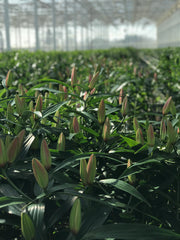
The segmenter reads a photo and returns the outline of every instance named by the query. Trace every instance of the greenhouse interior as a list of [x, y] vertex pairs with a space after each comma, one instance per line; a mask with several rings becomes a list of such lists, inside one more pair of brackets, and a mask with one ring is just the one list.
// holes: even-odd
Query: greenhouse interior
[[0, 0], [0, 240], [180, 240], [180, 0]]
[[28, 49], [32, 51], [40, 49], [45, 51], [52, 50], [70, 51], [75, 50], [98, 49], [107, 49], [113, 47], [126, 47], [128, 46], [138, 48], [158, 48], [170, 46], [180, 46], [180, 33], [179, 29], [180, 19], [180, 1], [178, 0], [85, 0], [0, 0], [0, 51], [4, 51], [12, 49]]

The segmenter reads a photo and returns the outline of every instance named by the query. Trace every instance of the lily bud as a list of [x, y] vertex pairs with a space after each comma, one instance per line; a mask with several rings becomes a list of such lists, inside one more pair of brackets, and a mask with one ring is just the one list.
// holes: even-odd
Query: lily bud
[[24, 113], [25, 107], [25, 103], [24, 99], [21, 98], [17, 95], [15, 96], [16, 110], [19, 115], [22, 115], [23, 111]]
[[6, 116], [8, 120], [13, 121], [14, 120], [13, 111], [12, 107], [10, 103], [8, 103], [7, 109]]
[[119, 105], [121, 105], [123, 101], [123, 89], [121, 89], [119, 95]]
[[43, 95], [39, 95], [36, 101], [35, 110], [35, 111], [39, 111], [42, 112], [43, 101], [42, 96]]
[[170, 111], [172, 115], [175, 115], [176, 113], [176, 108], [174, 102], [175, 101], [171, 101], [170, 107]]
[[3, 142], [1, 138], [0, 140], [0, 168], [4, 167], [6, 165], [7, 161], [6, 150]]
[[172, 96], [170, 96], [164, 105], [162, 109], [162, 113], [163, 115], [167, 114], [170, 110], [170, 108], [172, 100]]
[[85, 102], [87, 99], [88, 95], [87, 90], [84, 94], [83, 99]]
[[102, 99], [99, 105], [98, 112], [98, 122], [101, 124], [103, 124], [105, 120], [105, 104], [103, 99]]
[[79, 125], [78, 121], [76, 117], [74, 117], [73, 120], [73, 129], [74, 133], [78, 133], [80, 131], [79, 126]]
[[55, 113], [54, 118], [53, 116], [53, 120], [57, 123], [54, 123], [52, 124], [54, 128], [55, 127], [59, 126], [60, 122], [60, 114], [58, 109]]
[[174, 144], [175, 143], [177, 138], [175, 129], [173, 128], [172, 124], [168, 119], [167, 124], [167, 130], [168, 140], [170, 144]]
[[25, 239], [26, 240], [33, 240], [35, 236], [35, 227], [33, 222], [31, 218], [27, 213], [23, 212], [22, 214], [21, 212], [21, 228], [22, 234]]
[[77, 68], [73, 67], [71, 75], [71, 85], [73, 88], [74, 84], [78, 83], [77, 82], [77, 78], [76, 69]]
[[155, 143], [155, 137], [153, 128], [151, 124], [150, 124], [147, 131], [147, 142], [149, 146], [153, 147]]
[[139, 124], [136, 117], [134, 117], [133, 120], [133, 126], [135, 133], [139, 127]]
[[67, 91], [67, 87], [65, 86], [63, 86], [63, 90], [65, 94], [64, 95], [64, 100], [67, 100], [68, 96]]
[[12, 83], [13, 81], [13, 74], [11, 70], [9, 70], [7, 76], [6, 75], [5, 85], [7, 89]]
[[143, 136], [142, 131], [139, 127], [136, 132], [136, 142], [143, 145], [144, 144], [144, 140]]
[[96, 88], [94, 88], [90, 91], [90, 95], [93, 95], [96, 90]]
[[166, 128], [165, 121], [162, 119], [160, 126], [160, 136], [161, 140], [164, 140], [166, 136]]
[[24, 129], [20, 131], [17, 136], [18, 140], [18, 153], [19, 153], [22, 146], [25, 133], [25, 129]]
[[126, 95], [122, 103], [122, 111], [121, 109], [123, 117], [125, 117], [127, 115], [128, 111], [128, 99]]
[[45, 94], [44, 104], [45, 108], [47, 108], [49, 103], [49, 98], [48, 100], [49, 94], [47, 91]]
[[93, 74], [91, 81], [90, 79], [90, 82], [88, 87], [90, 88], [91, 91], [94, 87], [96, 82], [99, 75], [99, 72], [95, 73], [94, 72], [94, 76]]
[[39, 186], [44, 189], [47, 187], [49, 181], [48, 174], [45, 168], [41, 163], [40, 161], [35, 158], [33, 158], [32, 161], [32, 167], [34, 176]]
[[102, 136], [104, 141], [108, 141], [110, 137], [110, 122], [108, 117], [107, 117], [104, 124], [103, 129]]
[[[128, 174], [128, 179], [130, 184], [134, 184], [136, 180], [136, 178], [135, 174], [130, 174], [129, 176]], [[127, 167], [128, 168], [132, 165], [132, 161], [129, 159], [128, 158]]]
[[94, 154], [92, 154], [89, 159], [87, 166], [87, 174], [88, 184], [92, 184], [94, 182], [96, 174], [96, 158]]
[[29, 106], [29, 110], [33, 112], [34, 110], [33, 101], [30, 101]]
[[58, 151], [65, 151], [65, 137], [63, 133], [64, 132], [62, 132], [59, 137], [58, 139], [57, 148]]
[[9, 145], [7, 149], [7, 162], [9, 163], [13, 163], [17, 156], [19, 148], [19, 138], [17, 137], [15, 137]]
[[70, 230], [71, 230], [73, 234], [77, 234], [79, 232], [81, 224], [81, 204], [79, 199], [77, 198], [74, 203], [70, 213], [70, 222], [69, 220]]
[[52, 160], [51, 161], [51, 156], [47, 143], [45, 139], [43, 139], [41, 145], [40, 153], [41, 161], [43, 165], [47, 170], [50, 169]]
[[81, 161], [80, 159], [80, 174], [81, 180], [83, 184], [83, 185], [87, 185], [88, 180], [87, 173], [87, 164], [86, 159], [82, 159]]

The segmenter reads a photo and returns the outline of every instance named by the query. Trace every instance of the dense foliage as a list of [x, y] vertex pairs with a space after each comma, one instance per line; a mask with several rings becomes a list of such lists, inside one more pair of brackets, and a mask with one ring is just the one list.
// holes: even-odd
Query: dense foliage
[[0, 54], [0, 157], [0, 233], [2, 239], [51, 240], [61, 239], [74, 240], [96, 239], [145, 240], [167, 240], [180, 239], [180, 138], [179, 134], [180, 122], [180, 96], [179, 92], [180, 84], [180, 49], [148, 50], [137, 51], [133, 49], [110, 49], [112, 50], [63, 53], [51, 52], [46, 53], [42, 52], [8, 52]]

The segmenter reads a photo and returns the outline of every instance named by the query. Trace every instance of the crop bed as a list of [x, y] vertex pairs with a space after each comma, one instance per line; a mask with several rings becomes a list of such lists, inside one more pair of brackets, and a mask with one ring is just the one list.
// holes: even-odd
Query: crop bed
[[114, 49], [102, 51], [93, 51], [62, 53], [52, 52], [8, 52], [0, 54], [0, 210], [0, 239], [51, 240], [61, 239], [68, 240], [104, 239], [109, 240], [167, 240], [180, 239], [180, 105], [180, 49], [140, 50], [130, 49]]

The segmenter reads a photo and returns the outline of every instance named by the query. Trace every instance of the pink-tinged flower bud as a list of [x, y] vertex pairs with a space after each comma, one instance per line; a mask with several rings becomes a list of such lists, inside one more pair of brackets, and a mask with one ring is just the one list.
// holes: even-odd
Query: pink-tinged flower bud
[[18, 85], [18, 91], [19, 95], [24, 95], [25, 94], [25, 90], [22, 84], [20, 82]]
[[172, 125], [172, 124], [168, 119], [167, 122], [167, 131], [168, 141], [170, 144], [174, 144], [176, 141], [177, 137], [176, 132]]
[[163, 115], [167, 114], [170, 110], [170, 108], [172, 100], [172, 96], [170, 96], [164, 105], [162, 109], [162, 113]]
[[53, 120], [57, 123], [53, 123], [52, 126], [55, 127], [59, 126], [60, 124], [60, 115], [59, 110], [57, 110], [54, 115]]
[[9, 70], [6, 77], [5, 84], [6, 88], [7, 88], [12, 84], [13, 80], [13, 74], [11, 70]]
[[128, 99], [126, 95], [122, 103], [122, 107], [121, 111], [124, 118], [127, 114], [128, 112]]
[[98, 122], [101, 124], [103, 124], [105, 120], [105, 104], [103, 99], [102, 99], [99, 105], [98, 112]]
[[133, 126], [135, 133], [139, 127], [139, 124], [136, 117], [134, 117], [133, 120]]
[[155, 143], [155, 137], [153, 128], [151, 124], [150, 124], [147, 131], [147, 142], [150, 147], [153, 147]]
[[71, 85], [73, 88], [74, 84], [78, 83], [77, 82], [77, 78], [76, 69], [74, 66], [71, 73]]
[[63, 133], [64, 132], [62, 132], [59, 137], [58, 139], [57, 146], [57, 150], [60, 151], [65, 151], [65, 137]]
[[[130, 174], [129, 176], [128, 174], [128, 179], [129, 183], [133, 185], [135, 183], [136, 179], [136, 178], [135, 174]], [[132, 165], [132, 161], [129, 159], [128, 158], [127, 167], [128, 168]]]
[[70, 213], [70, 219], [69, 221], [70, 229], [73, 234], [77, 234], [79, 232], [81, 225], [81, 204], [79, 199], [78, 198], [75, 200]]
[[157, 81], [157, 73], [155, 71], [154, 76], [154, 80]]
[[79, 133], [80, 130], [78, 121], [76, 117], [74, 117], [73, 120], [73, 129], [74, 133]]
[[6, 165], [7, 161], [6, 150], [3, 142], [1, 138], [0, 140], [0, 168], [4, 167]]
[[137, 68], [135, 66], [133, 70], [133, 75], [136, 76], [137, 70]]
[[13, 110], [12, 107], [10, 103], [8, 103], [6, 115], [7, 119], [11, 121], [15, 121], [14, 120]]
[[25, 103], [24, 99], [21, 98], [17, 95], [15, 96], [16, 110], [19, 115], [23, 115], [22, 114], [25, 110]]
[[[34, 96], [35, 94], [35, 98], [39, 98], [38, 97], [40, 93], [39, 90], [36, 90]], [[51, 84], [51, 83], [50, 82], [50, 84]]]
[[33, 222], [31, 218], [27, 213], [23, 212], [21, 214], [21, 230], [22, 234], [25, 239], [26, 240], [33, 240], [35, 236], [35, 227]]
[[67, 87], [65, 86], [63, 86], [64, 96], [64, 100], [67, 100], [68, 96], [67, 91]]
[[177, 133], [178, 135], [180, 131], [178, 126]]
[[51, 159], [51, 155], [49, 150], [48, 145], [45, 139], [43, 139], [41, 144], [40, 153], [41, 161], [43, 165], [47, 170], [50, 169], [52, 160]]
[[23, 143], [23, 141], [25, 134], [25, 129], [24, 129], [20, 131], [17, 136], [18, 140], [18, 153], [19, 153]]
[[121, 105], [123, 101], [123, 89], [121, 89], [119, 95], [119, 105]]
[[94, 87], [96, 82], [99, 75], [99, 72], [98, 72], [93, 75], [88, 87], [90, 88], [91, 91]]
[[10, 144], [12, 139], [10, 135], [7, 135], [5, 141], [5, 148], [7, 149], [8, 148]]
[[96, 174], [96, 158], [94, 154], [92, 154], [89, 159], [87, 166], [87, 176], [88, 184], [92, 184], [94, 182]]
[[160, 136], [161, 140], [164, 140], [166, 137], [166, 125], [164, 120], [162, 119], [160, 126]]
[[44, 104], [45, 108], [47, 108], [49, 103], [49, 93], [47, 91], [45, 94]]
[[9, 145], [7, 149], [7, 162], [9, 163], [13, 163], [17, 156], [19, 148], [19, 138], [17, 137], [15, 137]]
[[104, 141], [108, 141], [110, 137], [110, 122], [108, 117], [107, 117], [103, 126], [103, 130], [102, 135]]
[[39, 111], [42, 112], [43, 101], [42, 96], [43, 95], [39, 95], [36, 101], [35, 110], [35, 111]]
[[96, 89], [94, 88], [90, 91], [90, 95], [93, 95], [95, 93]]
[[142, 76], [142, 74], [140, 70], [138, 73], [138, 77], [141, 78]]
[[45, 168], [41, 163], [40, 161], [35, 158], [33, 158], [32, 161], [32, 167], [34, 176], [39, 186], [44, 189], [47, 187], [49, 180], [48, 174], [46, 169]]
[[29, 106], [29, 110], [33, 112], [34, 110], [33, 101], [30, 101]]
[[87, 90], [84, 94], [83, 99], [85, 102], [87, 99], [88, 95]]
[[173, 100], [172, 99], [170, 106], [170, 111], [172, 115], [175, 115], [176, 113], [176, 108]]
[[87, 170], [87, 163], [85, 159], [81, 159], [83, 160], [80, 160], [80, 174], [81, 180], [83, 184], [83, 185], [87, 185], [88, 181]]
[[142, 131], [139, 127], [136, 132], [136, 142], [143, 145], [144, 144], [144, 140], [143, 136]]

